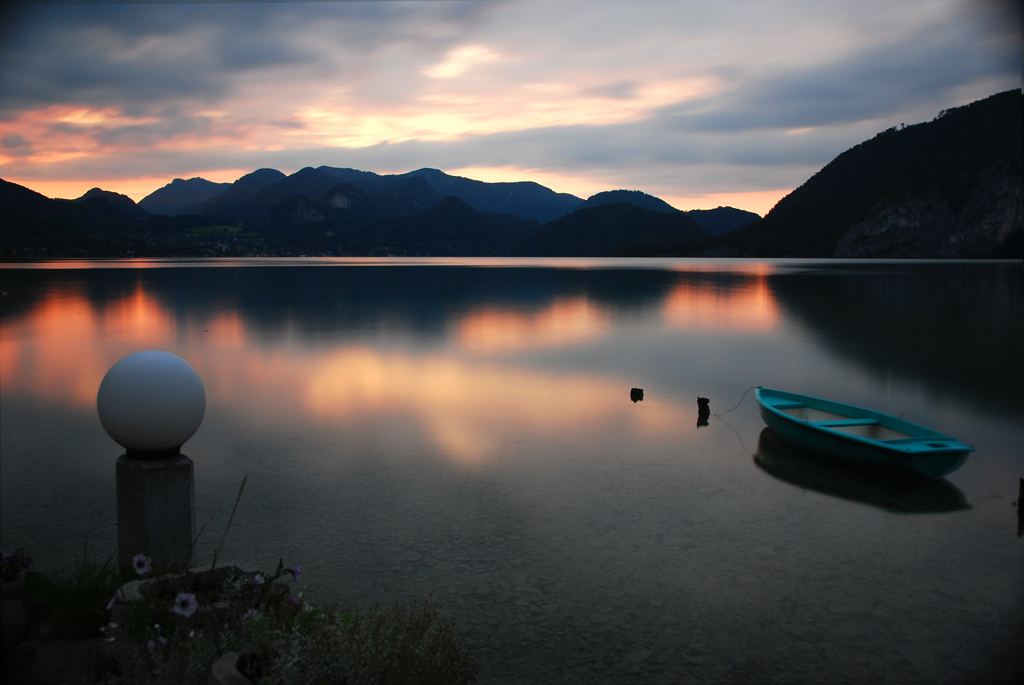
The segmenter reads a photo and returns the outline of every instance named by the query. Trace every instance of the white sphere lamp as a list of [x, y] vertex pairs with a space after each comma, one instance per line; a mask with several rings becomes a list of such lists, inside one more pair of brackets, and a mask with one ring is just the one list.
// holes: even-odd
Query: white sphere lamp
[[138, 458], [155, 458], [178, 454], [181, 446], [198, 430], [204, 416], [206, 404], [205, 390], [201, 378], [192, 366], [176, 355], [159, 350], [147, 350], [127, 356], [112, 366], [101, 382], [97, 397], [97, 407], [101, 423], [112, 439], [127, 449], [128, 456]]

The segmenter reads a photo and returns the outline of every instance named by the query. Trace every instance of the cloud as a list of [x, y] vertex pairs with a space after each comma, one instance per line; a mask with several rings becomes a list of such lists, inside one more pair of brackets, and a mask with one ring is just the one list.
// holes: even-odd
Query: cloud
[[[958, 88], [998, 75], [1007, 81], [1016, 65], [1003, 55], [980, 52], [962, 35], [937, 36], [929, 31], [922, 31], [920, 35], [881, 45], [873, 45], [838, 62], [776, 71], [769, 74], [752, 73], [722, 98], [694, 101], [665, 109], [660, 115], [672, 126], [691, 131], [733, 131], [749, 129], [795, 129], [873, 120], [914, 109], [923, 104], [939, 109]], [[976, 97], [983, 97], [992, 93], [983, 89]]]
[[928, 120], [940, 110], [1019, 85], [1019, 42], [1006, 27], [1006, 4], [955, 0], [883, 1], [678, 2], [599, 0], [551, 2], [524, 0], [504, 2], [450, 2], [66, 6], [9, 10], [0, 52], [0, 138], [32, 142], [0, 149], [0, 176], [44, 179], [194, 176], [199, 170], [277, 167], [287, 172], [319, 163], [381, 171], [404, 171], [421, 167], [535, 171], [549, 178], [577, 179], [579, 187], [630, 187], [665, 195], [759, 192], [797, 185], [846, 148], [894, 124]]
[[485, 46], [477, 45], [469, 45], [457, 48], [449, 53], [442, 62], [422, 71], [424, 75], [434, 79], [446, 79], [459, 77], [476, 66], [499, 60], [500, 56]]
[[[130, 5], [16, 8], [8, 19], [19, 28], [0, 49], [0, 84], [5, 94], [2, 106], [5, 113], [60, 103], [117, 106], [130, 109], [183, 100], [209, 104], [227, 99], [254, 82], [271, 88], [292, 82], [325, 79], [334, 82], [364, 75], [377, 53], [390, 45], [417, 45], [425, 51], [444, 52], [446, 35], [455, 33], [453, 12], [442, 3], [347, 3], [325, 4]], [[477, 12], [472, 10], [461, 13], [469, 19]]]
[[0, 139], [0, 146], [10, 150], [14, 149], [25, 148], [29, 146], [28, 141], [22, 136], [18, 134], [9, 134]]

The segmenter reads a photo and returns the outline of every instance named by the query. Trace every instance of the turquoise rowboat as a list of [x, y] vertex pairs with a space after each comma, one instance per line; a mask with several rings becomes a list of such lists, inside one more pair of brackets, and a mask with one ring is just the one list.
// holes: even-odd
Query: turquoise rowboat
[[794, 447], [816, 452], [847, 462], [871, 468], [912, 473], [938, 478], [951, 473], [963, 465], [973, 448], [943, 434], [883, 413], [814, 397], [757, 387], [755, 394], [763, 421]]

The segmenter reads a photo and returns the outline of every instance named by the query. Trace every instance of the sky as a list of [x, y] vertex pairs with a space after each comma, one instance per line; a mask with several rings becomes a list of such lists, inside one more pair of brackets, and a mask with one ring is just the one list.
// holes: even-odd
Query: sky
[[23, 0], [0, 15], [0, 177], [53, 197], [78, 197], [93, 186], [126, 194], [137, 201], [177, 177], [229, 182], [257, 168], [272, 167], [289, 174], [307, 166], [347, 167], [382, 173], [401, 173], [428, 166], [483, 181], [531, 181], [582, 197], [617, 188], [643, 190], [683, 210], [728, 205], [762, 214], [843, 151], [889, 127], [931, 120], [941, 111], [1022, 85], [1019, 3], [996, 0], [441, 0], [294, 3], [102, 4], [45, 4]]

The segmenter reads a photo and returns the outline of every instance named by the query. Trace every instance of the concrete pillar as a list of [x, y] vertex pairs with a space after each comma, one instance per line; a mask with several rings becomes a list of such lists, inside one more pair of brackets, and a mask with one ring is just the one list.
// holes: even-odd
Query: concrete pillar
[[124, 454], [117, 459], [116, 474], [118, 536], [118, 562], [121, 569], [131, 570], [133, 557], [138, 554], [149, 556], [155, 569], [176, 564], [194, 565], [195, 558], [193, 546], [195, 531], [194, 465], [190, 458], [182, 454], [162, 459], [136, 459]]
[[127, 450], [116, 463], [118, 542], [118, 563], [123, 570], [131, 569], [134, 556], [141, 554], [150, 558], [154, 569], [179, 564], [194, 566], [195, 504], [193, 460], [179, 453], [181, 446], [193, 436], [201, 424], [205, 411], [205, 390], [199, 375], [186, 361], [168, 352], [149, 350], [130, 355], [114, 364], [101, 382], [97, 395], [97, 409], [101, 423], [112, 439]]

